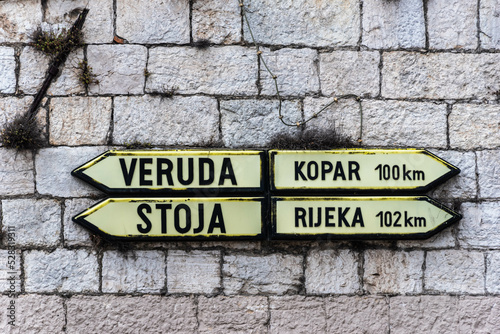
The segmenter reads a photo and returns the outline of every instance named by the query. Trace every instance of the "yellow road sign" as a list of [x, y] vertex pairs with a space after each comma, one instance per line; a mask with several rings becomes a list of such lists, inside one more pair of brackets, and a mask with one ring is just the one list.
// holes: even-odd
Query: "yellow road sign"
[[274, 150], [270, 151], [271, 190], [284, 193], [293, 191], [294, 194], [299, 190], [304, 193], [313, 192], [343, 193], [392, 191], [409, 192], [425, 192], [459, 173], [459, 169], [425, 150], [417, 149], [339, 149], [326, 151], [284, 151]]
[[232, 239], [260, 239], [263, 235], [263, 218], [266, 211], [264, 198], [109, 198], [84, 211], [73, 218], [75, 222], [110, 239], [134, 240], [196, 240], [215, 239], [219, 240]]
[[164, 151], [154, 150], [128, 150], [122, 151], [110, 150], [74, 170], [72, 174], [106, 193], [115, 194], [151, 194], [166, 195], [182, 193], [189, 193], [201, 196], [215, 196], [236, 191], [241, 192], [254, 192], [264, 191], [264, 183], [267, 179], [264, 175], [264, 151], [192, 150], [168, 150]]
[[460, 219], [461, 215], [443, 206], [439, 203], [425, 196], [416, 197], [276, 197], [272, 197], [272, 230], [271, 237], [275, 239], [318, 238], [343, 239], [418, 239], [427, 238]]

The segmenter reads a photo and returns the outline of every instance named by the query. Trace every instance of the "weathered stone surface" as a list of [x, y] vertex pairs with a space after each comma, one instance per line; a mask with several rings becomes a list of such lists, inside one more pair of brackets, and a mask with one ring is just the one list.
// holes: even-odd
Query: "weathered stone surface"
[[459, 221], [458, 239], [461, 246], [465, 248], [500, 248], [500, 226], [499, 222], [500, 218], [500, 202], [483, 202], [481, 203], [462, 203], [461, 210], [464, 217]]
[[492, 252], [487, 255], [487, 262], [486, 267], [487, 265], [486, 278], [486, 290], [488, 293], [499, 294], [500, 292], [500, 252]]
[[84, 84], [80, 82], [80, 78], [82, 71], [78, 67], [79, 63], [83, 61], [84, 57], [83, 49], [80, 48], [71, 52], [68, 57], [68, 58], [64, 64], [61, 68], [59, 74], [52, 83], [49, 88], [47, 92], [48, 95], [66, 95], [81, 94], [85, 93], [85, 88]]
[[497, 65], [500, 61], [500, 54], [472, 54], [438, 53], [421, 54], [408, 52], [389, 52], [384, 54], [382, 74], [382, 96], [390, 98], [420, 98], [443, 99], [494, 98], [492, 92], [500, 89], [500, 69]]
[[26, 0], [22, 1], [14, 0], [2, 1], [0, 8], [0, 25], [3, 29], [0, 29], [0, 43], [9, 42], [15, 43], [22, 42], [29, 42], [31, 34], [38, 28], [42, 21], [41, 0]]
[[[247, 9], [246, 13], [252, 31], [256, 41], [264, 44], [283, 45], [294, 44], [316, 46], [356, 46], [360, 36], [360, 7], [358, 1], [352, 0], [338, 0], [309, 2], [305, 0], [294, 1], [286, 0], [275, 1], [263, 0], [248, 0], [244, 2]], [[252, 42], [246, 21], [243, 26], [244, 32], [244, 37], [247, 42]]]
[[138, 141], [161, 145], [201, 145], [216, 141], [219, 137], [219, 113], [217, 107], [217, 101], [213, 98], [201, 96], [164, 98], [147, 95], [139, 97], [116, 97], [114, 105], [114, 122], [113, 143], [127, 143]]
[[436, 155], [460, 169], [460, 174], [447, 181], [431, 192], [431, 197], [438, 198], [455, 199], [459, 198], [468, 199], [473, 198], [477, 195], [476, 176], [476, 159], [473, 152], [445, 151], [439, 151], [433, 150], [432, 153], [436, 154]]
[[318, 250], [316, 249], [309, 252], [306, 259], [305, 280], [305, 286], [307, 294], [324, 294], [333, 293], [340, 294], [355, 293], [360, 290], [360, 280], [358, 274], [358, 254], [350, 250], [336, 250], [332, 249], [324, 250]]
[[33, 162], [32, 153], [29, 151], [21, 152], [11, 149], [0, 148], [0, 166], [3, 166], [0, 170], [0, 194], [1, 196], [32, 194], [34, 191], [34, 183]]
[[196, 94], [201, 93], [227, 95], [248, 95], [257, 93], [257, 55], [254, 49], [237, 46], [225, 46], [227, 47], [201, 49], [189, 47], [159, 47], [150, 49], [149, 54], [148, 70], [150, 74], [147, 79], [146, 86], [146, 91], [160, 94], [173, 90], [178, 93], [185, 94]]
[[142, 0], [131, 2], [127, 0], [118, 0], [116, 3], [116, 34], [132, 43], [143, 43], [147, 44], [166, 43], [189, 43], [190, 39], [190, 26], [189, 1], [185, 0], [170, 1], [156, 0]]
[[28, 292], [71, 292], [75, 293], [84, 292], [97, 292], [99, 285], [97, 256], [94, 252], [90, 253], [85, 250], [75, 250], [57, 249], [50, 253], [43, 251], [30, 251], [26, 252], [24, 257], [25, 275], [25, 290]]
[[452, 293], [464, 293], [477, 294], [484, 293], [484, 274], [485, 270], [484, 257], [481, 252], [456, 250], [442, 250], [438, 251], [428, 251], [426, 259], [426, 267], [424, 275], [425, 289], [429, 291]]
[[92, 71], [99, 83], [89, 85], [89, 91], [92, 94], [139, 94], [143, 93], [144, 88], [147, 53], [147, 48], [140, 45], [92, 45], [87, 48], [88, 65], [92, 67]]
[[438, 104], [422, 102], [390, 101], [362, 101], [363, 122], [362, 127], [362, 134], [363, 144], [377, 146], [400, 146], [433, 147], [446, 147], [447, 143], [447, 136], [446, 121], [447, 113], [445, 104]]
[[412, 251], [406, 252], [386, 250], [380, 250], [366, 250], [364, 256], [364, 272], [363, 276], [364, 288], [368, 293], [375, 294], [379, 293], [400, 294], [416, 294], [422, 292], [422, 278], [423, 276], [422, 267], [424, 260], [424, 251]]
[[113, 39], [113, 0], [94, 0], [90, 1], [82, 0], [48, 0], [45, 6], [44, 21], [50, 24], [69, 29], [76, 20], [81, 10], [87, 6], [90, 10], [87, 16], [82, 30], [85, 43], [110, 43]]
[[485, 297], [459, 297], [458, 306], [459, 330], [460, 333], [498, 333], [499, 325], [498, 319], [500, 319], [500, 298], [496, 297], [489, 296]]
[[90, 97], [64, 97], [51, 99], [49, 110], [50, 123], [49, 130], [49, 140], [52, 145], [83, 145], [90, 144], [101, 145], [106, 144], [110, 129], [111, 117], [111, 109], [112, 103], [111, 98], [107, 97], [92, 98]]
[[397, 246], [403, 248], [415, 248], [434, 249], [449, 248], [453, 248], [456, 244], [453, 227], [450, 227], [427, 239], [423, 240], [401, 240], [397, 241]]
[[5, 292], [11, 295], [21, 292], [21, 252], [19, 249], [16, 238], [17, 236], [15, 230], [8, 231], [4, 229], [5, 236], [4, 239], [4, 245], [8, 248], [4, 250], [0, 250], [0, 256], [3, 260], [3, 264], [0, 268], [0, 292]]
[[[277, 78], [278, 88], [281, 96], [291, 95], [296, 96], [311, 93], [317, 93], [319, 90], [319, 80], [317, 62], [318, 64], [318, 54], [316, 50], [308, 49], [295, 49], [285, 48], [275, 51], [265, 48], [260, 50], [263, 52], [262, 57], [270, 70]], [[262, 87], [261, 94], [276, 96], [275, 82], [261, 60], [260, 73], [260, 83]]]
[[196, 307], [193, 298], [185, 297], [171, 297], [149, 296], [134, 297], [126, 296], [74, 296], [67, 301], [67, 333], [121, 333], [125, 334], [142, 333], [183, 333], [187, 334], [195, 332], [197, 328]]
[[400, 296], [390, 298], [390, 327], [391, 333], [399, 333], [403, 334], [410, 333], [458, 333], [458, 325], [459, 319], [457, 316], [457, 307], [458, 301], [456, 297], [448, 296]]
[[50, 57], [30, 46], [28, 46], [23, 48], [20, 57], [19, 87], [19, 89], [22, 93], [29, 94], [36, 94], [41, 87], [46, 77], [50, 61]]
[[39, 150], [35, 158], [36, 172], [36, 188], [39, 193], [49, 195], [64, 197], [77, 197], [100, 194], [100, 192], [86, 183], [77, 179], [70, 174], [72, 170], [80, 166], [104, 152], [108, 148], [96, 146], [98, 147], [80, 147], [74, 148], [66, 147], [48, 148]]
[[379, 84], [380, 80], [379, 69], [380, 56], [378, 52], [335, 51], [330, 53], [320, 53], [320, 80], [322, 93], [328, 95], [334, 94], [339, 95], [345, 95], [350, 94], [366, 96], [375, 96], [379, 95]]
[[227, 297], [222, 296], [209, 298], [201, 296], [198, 301], [198, 309], [199, 333], [227, 333], [231, 332], [262, 333], [267, 332], [267, 324], [269, 320], [268, 309], [268, 302], [266, 297], [249, 296]]
[[73, 217], [95, 204], [96, 202], [95, 200], [84, 198], [70, 199], [64, 202], [63, 231], [64, 229], [64, 242], [65, 246], [92, 246], [92, 242], [90, 238], [90, 232], [76, 223], [72, 221], [72, 217]]
[[223, 285], [225, 294], [255, 294], [268, 293], [278, 295], [289, 293], [297, 293], [301, 285], [301, 278], [303, 274], [302, 265], [302, 257], [293, 255], [273, 254], [263, 256], [239, 255], [229, 255], [224, 257], [223, 272]]
[[[55, 334], [64, 333], [65, 319], [65, 312], [63, 304], [63, 298], [56, 296], [38, 295], [31, 294], [27, 295], [22, 295], [14, 299], [4, 296], [0, 296], [0, 303], [2, 306], [0, 313], [0, 327], [3, 334], [47, 334], [51, 333]], [[13, 320], [7, 317], [9, 316], [7, 308], [12, 300], [14, 301], [15, 313], [15, 327], [8, 323]]]
[[450, 139], [450, 146], [454, 148], [464, 149], [481, 148], [492, 148], [500, 146], [500, 128], [499, 124], [500, 114], [500, 105], [489, 105], [455, 104], [449, 117]]
[[[316, 117], [310, 120], [306, 125], [306, 131], [314, 131], [321, 130], [326, 131], [330, 130], [354, 140], [360, 138], [361, 132], [361, 114], [360, 103], [352, 99], [348, 99], [346, 100], [341, 100], [329, 106]], [[306, 97], [303, 102], [304, 106], [304, 119], [306, 120], [319, 112], [334, 100], [331, 98], [316, 98]]]
[[215, 0], [195, 0], [193, 4], [192, 20], [193, 38], [195, 42], [204, 40], [217, 44], [227, 44], [239, 42], [241, 39], [241, 23], [240, 8], [237, 1], [233, 1], [227, 2]]
[[323, 298], [298, 296], [287, 296], [285, 297], [270, 297], [270, 333], [325, 333], [327, 328], [326, 319], [326, 315]]
[[481, 47], [485, 49], [500, 49], [500, 3], [496, 0], [481, 0], [480, 3], [479, 16], [480, 14], [480, 37]]
[[500, 183], [499, 172], [500, 150], [492, 150], [490, 151], [486, 150], [477, 152], [478, 179], [479, 191], [479, 196], [482, 198], [500, 198]]
[[[273, 136], [280, 134], [290, 135], [299, 134], [297, 127], [289, 127], [284, 125], [278, 117], [279, 103], [275, 100], [224, 100], [220, 102], [222, 139], [226, 147], [257, 146], [265, 146], [271, 140]], [[300, 105], [298, 101], [282, 101], [282, 114], [285, 121], [292, 124], [302, 120], [300, 109]]]
[[325, 301], [327, 328], [326, 333], [356, 333], [375, 334], [388, 333], [389, 327], [389, 299], [381, 297], [370, 297], [366, 296], [362, 297], [353, 296], [355, 297], [339, 296], [341, 297], [330, 298]]
[[3, 225], [3, 231], [6, 232], [8, 227], [14, 227], [16, 234], [16, 246], [56, 246], [60, 242], [61, 219], [61, 207], [60, 203], [54, 200], [41, 199], [37, 200], [33, 199], [17, 199], [13, 200], [4, 200], [2, 203]]
[[220, 267], [221, 255], [219, 251], [204, 251], [196, 250], [188, 252], [180, 250], [169, 250], [167, 256], [167, 293], [188, 293], [211, 294], [218, 292], [221, 286]]
[[378, 49], [385, 48], [418, 48], [425, 47], [425, 23], [423, 2], [414, 0], [392, 1], [380, 2], [376, 0], [363, 1], [363, 37], [362, 44], [368, 47]]
[[160, 251], [155, 251], [150, 250], [146, 251], [137, 251], [122, 253], [115, 251], [109, 251], [104, 253], [102, 264], [102, 291], [112, 293], [160, 293], [165, 285], [165, 254]]
[[429, 1], [427, 8], [427, 16], [429, 40], [429, 47], [437, 49], [475, 49], [478, 43], [477, 36], [477, 2], [466, 0], [453, 0], [444, 2], [436, 1]]
[[15, 71], [16, 67], [15, 56], [14, 58], [15, 53], [14, 49], [10, 47], [0, 47], [0, 93], [8, 94], [11, 93], [15, 93], [16, 87], [16, 76]]

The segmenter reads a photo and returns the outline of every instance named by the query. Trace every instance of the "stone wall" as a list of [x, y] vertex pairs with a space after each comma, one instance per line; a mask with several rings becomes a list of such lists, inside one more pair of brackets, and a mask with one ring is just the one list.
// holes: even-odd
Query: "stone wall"
[[[268, 66], [278, 78], [284, 117], [292, 123], [304, 121], [337, 96], [338, 101], [303, 128], [282, 126], [277, 113], [278, 102], [272, 79], [258, 57], [237, 0], [89, 0], [90, 12], [84, 27], [85, 45], [71, 54], [61, 74], [51, 86], [38, 117], [47, 139], [44, 149], [20, 152], [0, 147], [1, 253], [0, 329], [4, 333], [154, 333], [158, 332], [353, 333], [494, 333], [500, 331], [500, 4], [499, 0], [399, 0], [245, 0], [248, 20]], [[462, 169], [461, 174], [428, 194], [464, 214], [460, 222], [426, 241], [159, 242], [155, 243], [105, 244], [71, 221], [72, 217], [105, 195], [70, 176], [71, 170], [108, 149], [139, 141], [160, 148], [218, 146], [229, 147], [265, 147], [272, 135], [282, 133], [300, 136], [301, 132], [335, 127], [365, 147], [423, 147]], [[30, 36], [39, 26], [48, 31], [71, 26], [86, 1], [54, 0], [6, 0], [0, 2], [0, 124], [27, 110], [46, 74], [50, 58], [30, 46]], [[78, 82], [79, 61], [87, 60], [100, 84], [83, 85]], [[8, 268], [9, 244], [7, 232], [15, 231], [15, 264]], [[15, 301], [16, 327], [8, 324], [10, 292], [19, 293]], [[112, 43], [115, 35], [125, 40], [123, 44]], [[10, 283], [11, 272], [16, 272], [14, 285]]]

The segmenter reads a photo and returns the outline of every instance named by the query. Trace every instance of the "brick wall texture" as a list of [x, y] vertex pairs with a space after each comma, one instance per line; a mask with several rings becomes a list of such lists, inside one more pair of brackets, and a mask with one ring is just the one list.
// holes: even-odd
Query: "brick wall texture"
[[[285, 127], [278, 118], [275, 83], [257, 54], [238, 0], [5, 0], [0, 2], [0, 126], [27, 110], [46, 75], [50, 58], [32, 47], [30, 36], [39, 27], [49, 32], [70, 27], [86, 3], [90, 9], [84, 28], [84, 46], [72, 52], [40, 107], [38, 121], [43, 126], [46, 144], [42, 149], [18, 152], [0, 146], [0, 217], [3, 232], [0, 247], [0, 333], [10, 333], [500, 333], [500, 0], [316, 0], [244, 0], [250, 28], [279, 84], [284, 118], [293, 123], [305, 120], [337, 96], [338, 101], [304, 127]], [[110, 148], [121, 148], [135, 140], [161, 148], [198, 147], [265, 148], [270, 138], [279, 133], [299, 136], [306, 131], [335, 128], [365, 147], [422, 147], [461, 168], [461, 174], [428, 194], [463, 214], [463, 220], [425, 241], [293, 241], [105, 243], [71, 221], [73, 216], [106, 195], [70, 176], [71, 170]], [[86, 87], [78, 82], [78, 63], [86, 59], [99, 82]], [[15, 264], [8, 268], [9, 231], [15, 231]], [[11, 292], [15, 291], [15, 327], [9, 324]], [[112, 43], [116, 34], [124, 43]]]

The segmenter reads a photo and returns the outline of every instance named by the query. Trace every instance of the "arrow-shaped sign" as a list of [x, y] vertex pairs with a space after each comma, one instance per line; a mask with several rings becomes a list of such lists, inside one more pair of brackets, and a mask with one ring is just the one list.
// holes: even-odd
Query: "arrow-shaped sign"
[[459, 173], [459, 169], [425, 150], [417, 149], [341, 149], [325, 151], [282, 151], [270, 150], [271, 191], [294, 194], [299, 190], [303, 193], [351, 193], [359, 192], [368, 193], [396, 191], [410, 193], [427, 191]]
[[431, 236], [460, 219], [461, 215], [443, 206], [439, 203], [425, 196], [413, 197], [326, 197], [322, 198], [300, 197], [272, 197], [272, 230], [271, 237], [275, 239], [318, 238], [339, 239], [423, 239]]
[[264, 198], [109, 198], [84, 211], [73, 218], [75, 222], [110, 239], [133, 240], [200, 240], [215, 239], [219, 240], [234, 239], [262, 239], [262, 224], [264, 215], [266, 211]]
[[264, 190], [264, 182], [268, 179], [264, 177], [265, 155], [263, 151], [173, 150], [160, 151], [156, 150], [122, 151], [110, 150], [72, 171], [72, 175], [85, 181], [97, 188], [109, 194], [133, 194], [138, 195], [151, 194], [160, 195], [193, 194], [206, 197], [228, 194], [235, 191], [242, 192], [255, 193]]

